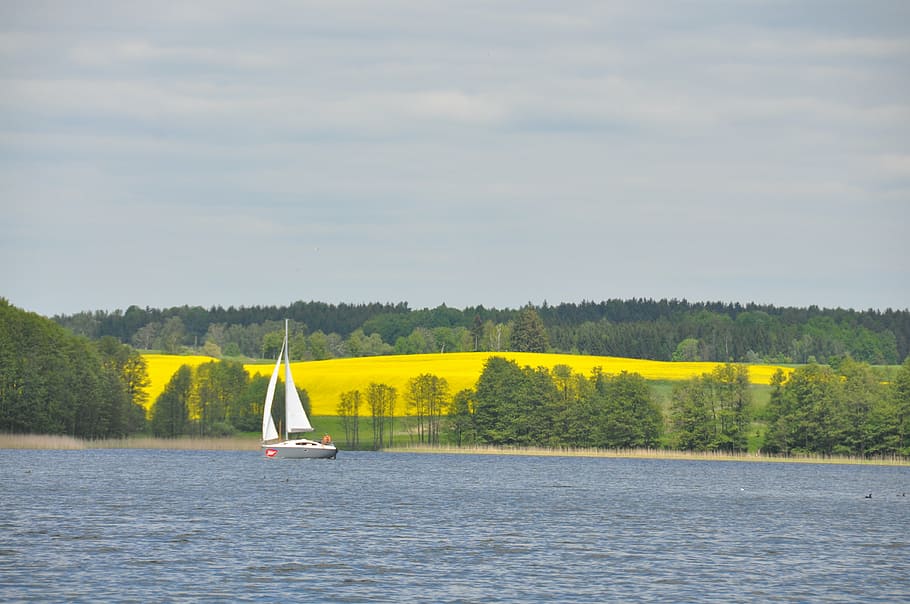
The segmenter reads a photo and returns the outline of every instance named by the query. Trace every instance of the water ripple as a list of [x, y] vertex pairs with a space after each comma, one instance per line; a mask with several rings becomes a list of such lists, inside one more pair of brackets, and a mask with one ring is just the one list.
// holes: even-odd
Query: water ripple
[[632, 460], [345, 453], [333, 462], [281, 462], [241, 452], [90, 451], [0, 452], [0, 601], [256, 602], [303, 597], [342, 602], [394, 601], [483, 602], [723, 601], [754, 602], [844, 601], [889, 602], [910, 601], [910, 498], [888, 497], [864, 498], [864, 493], [910, 491], [907, 468], [788, 465]]

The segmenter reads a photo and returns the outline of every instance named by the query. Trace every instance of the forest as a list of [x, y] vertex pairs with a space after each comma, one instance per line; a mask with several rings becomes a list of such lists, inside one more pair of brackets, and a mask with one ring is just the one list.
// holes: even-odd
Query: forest
[[535, 306], [530, 304], [520, 309], [489, 309], [479, 306], [458, 310], [442, 305], [433, 309], [411, 310], [407, 304], [329, 304], [321, 302], [296, 302], [288, 306], [209, 308], [184, 306], [165, 309], [130, 307], [126, 310], [85, 312], [53, 318], [57, 323], [94, 341], [108, 336], [139, 349], [178, 353], [190, 349], [221, 357], [271, 358], [278, 344], [272, 335], [286, 317], [294, 327], [293, 358], [312, 359], [437, 352], [529, 350], [513, 339], [513, 331], [523, 309], [533, 310], [543, 323], [546, 351], [659, 360], [696, 360], [722, 362], [827, 363], [846, 357], [876, 365], [899, 365], [910, 353], [910, 310], [885, 311], [779, 307], [769, 305], [689, 302], [684, 300], [631, 299]]
[[[627, 448], [660, 447], [699, 451], [759, 451], [782, 455], [807, 454], [873, 456], [910, 456], [910, 359], [888, 373], [845, 352], [831, 355], [826, 365], [813, 360], [772, 378], [768, 404], [756, 406], [746, 364], [723, 363], [710, 372], [675, 384], [666, 400], [656, 394], [653, 385], [636, 373], [605, 374], [596, 368], [590, 375], [575, 374], [569, 366], [526, 367], [492, 354], [473, 388], [452, 393], [445, 379], [429, 374], [414, 376], [404, 393], [377, 382], [364, 391], [345, 392], [338, 401], [337, 414], [348, 446], [375, 449], [394, 444], [396, 432], [420, 443], [484, 444], [514, 446]], [[156, 401], [145, 401], [146, 369], [139, 351], [109, 334], [91, 340], [39, 315], [19, 310], [0, 297], [0, 432], [65, 434], [94, 440], [143, 433], [166, 437], [193, 435], [214, 436], [258, 430], [267, 378], [249, 375], [240, 362], [227, 359], [179, 369]], [[529, 306], [517, 311], [509, 321], [509, 345], [521, 350], [549, 351], [552, 328], [546, 328], [540, 312]], [[406, 403], [407, 415], [395, 418], [390, 412], [400, 395]], [[361, 425], [365, 423], [372, 438], [360, 440]], [[272, 334], [265, 334], [264, 345], [273, 347]], [[305, 334], [300, 331], [298, 345], [306, 345]], [[306, 408], [309, 396], [300, 390]]]
[[136, 350], [109, 335], [93, 341], [75, 335], [53, 322], [38, 315], [19, 310], [0, 297], [0, 432], [65, 434], [89, 439], [119, 437], [145, 430], [146, 419], [144, 407], [147, 376], [144, 361]]

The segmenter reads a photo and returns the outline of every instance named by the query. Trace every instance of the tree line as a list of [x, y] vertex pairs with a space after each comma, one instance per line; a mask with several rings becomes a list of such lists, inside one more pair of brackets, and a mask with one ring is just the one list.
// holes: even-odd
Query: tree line
[[895, 455], [910, 456], [910, 357], [890, 382], [885, 382], [880, 374], [867, 364], [848, 359], [834, 366], [812, 364], [797, 368], [788, 378], [779, 371], [772, 379], [772, 396], [765, 415], [769, 430], [764, 441], [764, 450], [773, 453], [808, 453], [866, 455]]
[[[576, 373], [567, 365], [531, 368], [501, 357], [490, 356], [474, 388], [450, 394], [445, 379], [427, 373], [410, 380], [406, 391], [407, 411], [398, 421], [406, 423], [408, 442], [438, 444], [602, 448], [668, 448], [687, 451], [760, 452], [785, 455], [804, 454], [910, 457], [910, 357], [888, 382], [871, 365], [846, 358], [834, 368], [814, 363], [797, 368], [788, 376], [781, 370], [772, 378], [770, 402], [763, 409], [756, 406], [747, 366], [728, 363], [674, 385], [667, 401], [662, 402], [650, 384], [638, 373], [606, 374], [596, 367], [589, 376]], [[360, 447], [358, 423], [368, 414], [372, 420], [374, 450], [392, 445], [391, 414], [398, 392], [386, 385], [373, 383], [365, 396], [357, 390], [343, 393], [336, 412], [342, 417], [347, 443]], [[385, 424], [388, 441], [382, 436]]]
[[847, 358], [834, 367], [813, 363], [795, 369], [788, 377], [780, 370], [772, 379], [770, 403], [761, 409], [755, 407], [747, 366], [727, 363], [716, 367], [713, 371], [674, 385], [666, 405], [661, 405], [652, 387], [637, 373], [607, 375], [597, 368], [587, 377], [559, 364], [552, 369], [523, 367], [499, 357], [490, 357], [474, 389], [459, 393], [448, 403], [451, 440], [457, 444], [478, 443], [500, 445], [615, 448], [666, 447], [679, 450], [740, 452], [756, 450], [774, 454], [807, 454], [873, 456], [910, 456], [910, 357], [890, 381], [868, 364]]
[[[240, 432], [257, 432], [261, 430], [264, 404], [269, 378], [261, 375], [251, 376], [241, 363], [229, 361], [214, 361], [193, 367], [186, 365], [180, 367], [151, 406], [150, 413], [149, 430], [156, 436], [162, 437], [197, 436], [225, 436]], [[274, 423], [280, 431], [284, 415], [284, 382], [276, 384], [273, 413], [278, 420]], [[310, 404], [307, 391], [297, 388], [304, 410], [309, 414]]]
[[145, 429], [145, 391], [148, 381], [145, 363], [137, 351], [111, 337], [106, 337], [93, 341], [75, 335], [49, 320], [14, 307], [0, 297], [0, 431], [16, 433], [30, 432], [67, 435], [89, 439], [120, 437]]
[[[770, 401], [760, 409], [753, 402], [747, 366], [727, 363], [708, 373], [674, 385], [666, 400], [639, 374], [608, 375], [597, 369], [589, 375], [576, 374], [567, 366], [527, 368], [495, 355], [489, 358], [474, 388], [451, 393], [445, 379], [427, 373], [411, 379], [404, 393], [384, 384], [371, 384], [367, 392], [350, 391], [339, 398], [337, 411], [346, 432], [346, 440], [356, 446], [379, 448], [393, 444], [402, 431], [416, 442], [435, 443], [593, 447], [668, 447], [686, 450], [762, 451], [787, 455], [797, 453], [910, 456], [910, 358], [890, 374], [847, 355], [825, 365], [813, 362], [796, 368], [789, 376], [779, 371], [770, 384]], [[259, 431], [268, 378], [250, 375], [238, 361], [216, 361], [178, 370], [145, 417], [146, 366], [136, 350], [108, 336], [95, 341], [72, 333], [46, 318], [17, 309], [0, 297], [0, 431], [63, 434], [92, 439], [150, 432], [160, 436], [211, 435]], [[530, 348], [547, 347], [547, 332], [537, 311], [526, 307], [513, 322], [513, 336]], [[360, 423], [369, 416], [373, 442], [360, 442]], [[281, 418], [283, 397], [280, 384], [274, 413]], [[399, 395], [405, 401], [405, 416], [394, 416]], [[309, 409], [309, 397], [299, 390], [305, 408]]]
[[56, 322], [92, 339], [109, 336], [140, 349], [155, 349], [178, 353], [188, 348], [228, 357], [264, 358], [269, 349], [265, 339], [286, 318], [290, 318], [299, 336], [295, 358], [308, 359], [435, 352], [523, 350], [513, 334], [523, 312], [530, 309], [541, 319], [548, 351], [665, 360], [699, 360], [721, 362], [827, 363], [848, 357], [873, 364], [898, 364], [910, 354], [910, 311], [889, 309], [884, 311], [780, 307], [753, 304], [699, 303], [677, 300], [630, 299], [594, 302], [530, 305], [517, 309], [490, 309], [480, 306], [457, 309], [442, 305], [433, 309], [411, 310], [407, 304], [328, 304], [320, 302], [297, 302], [289, 306], [209, 308], [187, 306], [164, 309], [130, 307], [124, 311], [94, 311], [54, 317]]

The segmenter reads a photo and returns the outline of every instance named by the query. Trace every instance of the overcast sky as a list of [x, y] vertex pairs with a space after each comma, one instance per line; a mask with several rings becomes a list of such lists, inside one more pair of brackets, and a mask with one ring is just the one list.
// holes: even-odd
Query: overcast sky
[[407, 302], [412, 307], [495, 307], [639, 297], [865, 309], [910, 307], [910, 3], [866, 1], [514, 2], [505, 1], [257, 2], [40, 1], [0, 2], [0, 295], [18, 307], [46, 315], [129, 307], [283, 305], [298, 300]]

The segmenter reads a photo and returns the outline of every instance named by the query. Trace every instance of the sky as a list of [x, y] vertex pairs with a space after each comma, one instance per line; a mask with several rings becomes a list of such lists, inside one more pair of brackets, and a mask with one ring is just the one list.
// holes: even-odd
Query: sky
[[334, 303], [405, 302], [414, 308], [477, 306], [511, 308], [532, 304], [647, 298], [884, 310], [910, 308], [910, 2], [694, 0], [688, 2], [536, 1], [235, 2], [230, 0], [161, 3], [95, 0], [77, 1], [0, 2], [0, 295], [15, 306], [47, 316], [138, 307], [286, 305], [298, 300]]

